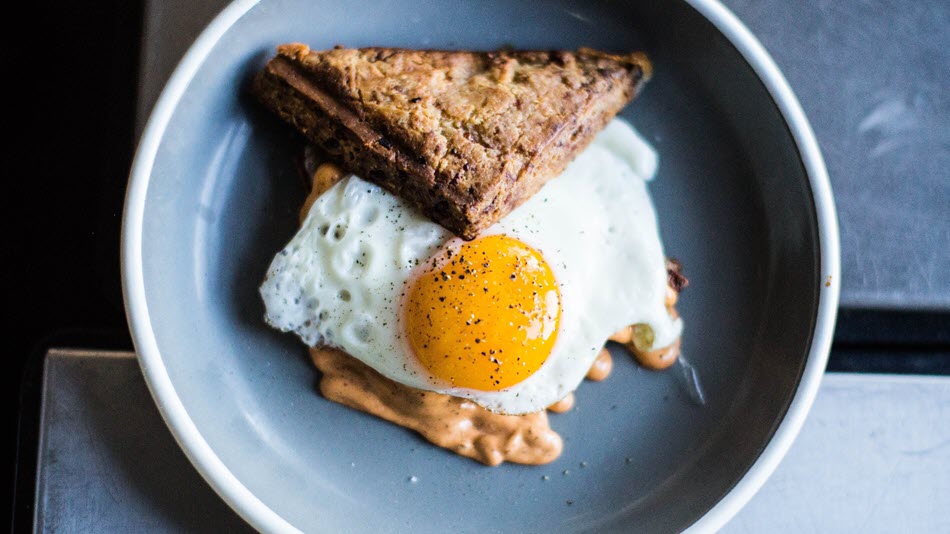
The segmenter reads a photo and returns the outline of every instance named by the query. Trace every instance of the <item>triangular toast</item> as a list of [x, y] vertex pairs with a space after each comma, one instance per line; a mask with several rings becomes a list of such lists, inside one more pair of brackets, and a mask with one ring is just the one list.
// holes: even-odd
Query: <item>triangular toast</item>
[[392, 191], [462, 238], [471, 239], [533, 195], [546, 181], [560, 173], [606, 123], [632, 99], [652, 70], [644, 54], [613, 55], [588, 49], [576, 51], [509, 51], [487, 52], [439, 51], [377, 48], [312, 51], [305, 45], [291, 44], [278, 47], [278, 54], [255, 79], [254, 91], [261, 101], [349, 170]]

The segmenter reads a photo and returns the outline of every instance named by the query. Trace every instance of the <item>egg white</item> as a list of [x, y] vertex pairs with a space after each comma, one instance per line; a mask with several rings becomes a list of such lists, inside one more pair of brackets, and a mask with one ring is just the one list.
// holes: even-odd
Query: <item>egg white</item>
[[584, 377], [608, 336], [628, 324], [647, 323], [655, 330], [655, 347], [669, 345], [681, 334], [682, 322], [669, 317], [664, 304], [667, 273], [655, 212], [645, 184], [656, 171], [656, 153], [627, 122], [615, 118], [561, 175], [547, 183], [538, 193], [484, 233], [510, 235], [541, 251], [560, 285], [562, 309], [557, 340], [548, 359], [532, 376], [501, 391], [481, 391], [456, 387], [430, 376], [411, 352], [403, 335], [400, 304], [414, 270], [455, 237], [394, 195], [352, 174], [318, 197], [297, 234], [274, 259], [260, 291], [266, 307], [265, 321], [277, 329], [294, 332], [308, 345], [328, 344], [342, 349], [389, 378], [412, 387], [464, 397], [494, 411], [515, 414], [541, 410], [573, 391]]

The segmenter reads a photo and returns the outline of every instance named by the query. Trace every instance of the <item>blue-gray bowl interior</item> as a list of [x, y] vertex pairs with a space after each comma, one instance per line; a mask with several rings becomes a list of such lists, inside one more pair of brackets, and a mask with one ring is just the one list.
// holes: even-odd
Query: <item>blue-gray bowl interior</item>
[[[162, 358], [179, 397], [206, 441], [235, 476], [266, 505], [303, 530], [529, 531], [638, 530], [653, 532], [679, 530], [695, 522], [742, 478], [773, 435], [797, 387], [811, 341], [820, 281], [816, 218], [810, 189], [794, 141], [766, 89], [732, 45], [695, 10], [682, 2], [535, 2], [479, 1], [452, 3], [389, 0], [358, 3], [303, 0], [262, 1], [235, 24], [214, 47], [183, 95], [161, 140], [147, 193], [142, 243], [147, 304]], [[684, 353], [700, 373], [707, 400], [705, 407], [691, 403], [679, 373], [645, 371], [617, 351], [615, 372], [606, 382], [581, 385], [575, 410], [550, 419], [565, 441], [564, 455], [551, 465], [486, 467], [430, 445], [408, 431], [326, 401], [315, 391], [318, 378], [298, 340], [265, 327], [257, 288], [274, 253], [291, 237], [304, 192], [293, 161], [302, 141], [248, 96], [247, 83], [279, 44], [295, 40], [320, 48], [341, 44], [463, 49], [595, 47], [615, 51], [646, 49], [655, 64], [655, 77], [623, 114], [656, 146], [662, 163], [651, 187], [667, 253], [682, 260], [691, 282], [678, 305], [685, 320]]]

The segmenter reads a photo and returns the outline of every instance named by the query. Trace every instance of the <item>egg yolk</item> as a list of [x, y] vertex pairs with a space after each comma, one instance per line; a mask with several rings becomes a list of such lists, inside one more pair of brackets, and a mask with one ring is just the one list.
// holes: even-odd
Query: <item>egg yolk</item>
[[540, 253], [517, 239], [502, 235], [490, 235], [441, 252], [430, 261], [426, 270], [413, 280], [406, 297], [405, 326], [409, 342], [416, 356], [431, 374], [458, 387], [487, 391], [500, 390], [522, 381], [539, 369], [549, 355], [557, 337], [560, 314], [560, 292], [552, 271]]

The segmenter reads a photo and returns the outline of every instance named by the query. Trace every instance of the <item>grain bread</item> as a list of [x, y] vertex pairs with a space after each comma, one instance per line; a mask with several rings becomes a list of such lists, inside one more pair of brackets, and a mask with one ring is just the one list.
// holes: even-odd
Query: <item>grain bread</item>
[[643, 54], [614, 55], [588, 49], [573, 51], [507, 51], [487, 52], [431, 51], [377, 48], [313, 51], [301, 44], [280, 45], [278, 53], [254, 79], [253, 90], [258, 99], [347, 169], [390, 190], [460, 237], [469, 240], [533, 195], [548, 180], [557, 175], [632, 98], [650, 75], [651, 65]]

